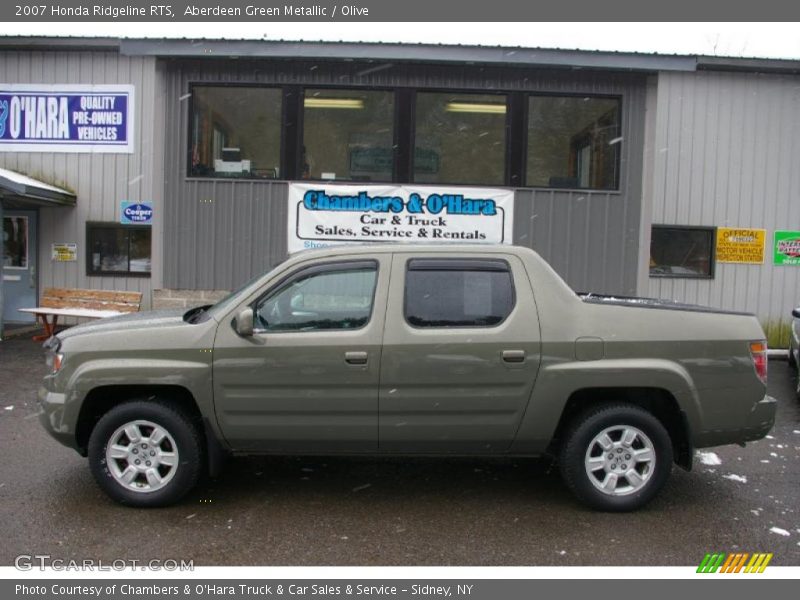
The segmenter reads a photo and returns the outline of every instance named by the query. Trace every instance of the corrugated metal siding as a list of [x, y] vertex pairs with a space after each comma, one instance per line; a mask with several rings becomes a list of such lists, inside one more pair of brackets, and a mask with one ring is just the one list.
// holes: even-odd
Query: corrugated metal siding
[[800, 76], [706, 72], [691, 74], [661, 73], [658, 82], [652, 199], [653, 223], [767, 228], [767, 245], [764, 265], [741, 265], [717, 263], [714, 280], [663, 279], [650, 278], [649, 295], [689, 302], [755, 312], [764, 322], [790, 318], [790, 310], [800, 302], [800, 267], [773, 267], [771, 249], [773, 232], [777, 229], [800, 230]]
[[[0, 55], [0, 82], [34, 84], [133, 84], [135, 88], [135, 152], [130, 154], [52, 153], [0, 153], [0, 166], [73, 189], [77, 196], [77, 206], [73, 208], [47, 208], [39, 210], [39, 292], [50, 286], [139, 291], [143, 293], [143, 309], [150, 306], [151, 278], [133, 277], [86, 277], [86, 251], [85, 221], [105, 221], [118, 222], [120, 200], [159, 202], [163, 188], [161, 180], [154, 177], [153, 150], [153, 123], [155, 119], [155, 58], [128, 57], [109, 52], [28, 52], [2, 51]], [[56, 264], [50, 260], [52, 242], [76, 242], [78, 246], [78, 262]]]
[[601, 292], [634, 293], [636, 285], [641, 188], [641, 166], [645, 76], [632, 74], [458, 66], [421, 66], [392, 64], [283, 61], [177, 61], [167, 63], [166, 208], [165, 219], [164, 286], [170, 288], [231, 289], [286, 255], [286, 214], [288, 185], [280, 182], [241, 182], [198, 180], [186, 178], [189, 83], [194, 82], [273, 83], [282, 84], [400, 86], [446, 89], [498, 90], [622, 95], [623, 136], [620, 191], [611, 193], [524, 189], [516, 191], [515, 242], [537, 248], [574, 287]]

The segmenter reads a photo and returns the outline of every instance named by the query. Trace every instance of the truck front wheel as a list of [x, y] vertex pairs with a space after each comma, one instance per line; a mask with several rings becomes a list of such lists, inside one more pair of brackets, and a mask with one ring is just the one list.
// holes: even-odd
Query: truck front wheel
[[198, 428], [190, 417], [166, 402], [136, 400], [115, 406], [98, 421], [89, 439], [88, 453], [91, 470], [100, 487], [113, 499], [123, 504], [141, 507], [165, 506], [177, 502], [197, 483], [201, 471], [202, 445]]
[[593, 508], [606, 511], [630, 511], [640, 508], [652, 499], [664, 485], [671, 470], [673, 459], [672, 444], [668, 433], [659, 420], [648, 411], [632, 404], [606, 404], [589, 410], [574, 420], [564, 439], [559, 458], [561, 473], [566, 484], [581, 501]]

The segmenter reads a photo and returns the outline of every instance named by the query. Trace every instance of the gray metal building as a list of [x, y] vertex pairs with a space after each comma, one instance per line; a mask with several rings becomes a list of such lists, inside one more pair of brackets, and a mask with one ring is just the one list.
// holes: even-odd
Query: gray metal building
[[[355, 181], [362, 186], [429, 184], [490, 187], [514, 191], [513, 242], [537, 249], [576, 290], [625, 295], [647, 295], [756, 312], [764, 324], [776, 327], [800, 301], [800, 264], [773, 264], [772, 248], [775, 231], [800, 231], [800, 61], [650, 55], [532, 49], [375, 44], [0, 37], [0, 95], [24, 85], [71, 86], [133, 86], [131, 147], [124, 153], [84, 151], [56, 152], [13, 146], [0, 153], [0, 167], [61, 189], [68, 201], [52, 206], [16, 195], [0, 180], [0, 199], [6, 218], [29, 214], [30, 255], [27, 274], [35, 299], [49, 286], [142, 291], [145, 307], [190, 305], [235, 287], [286, 256], [290, 186], [311, 180], [329, 186]], [[736, 258], [735, 250], [715, 248], [720, 228], [763, 231], [762, 262]], [[154, 213], [148, 229], [121, 226], [123, 202], [150, 204]], [[356, 123], [343, 110], [328, 110], [327, 122], [309, 108], [322, 98], [336, 109], [357, 97], [364, 114]], [[105, 268], [95, 257], [109, 243], [119, 255], [119, 239], [127, 250], [127, 268]], [[53, 245], [68, 243], [78, 250], [73, 260], [55, 260]], [[0, 290], [8, 308], [12, 291], [7, 279]], [[323, 163], [337, 164], [336, 172], [314, 171]], [[5, 310], [6, 323], [21, 320]], [[20, 276], [4, 269], [4, 279]]]

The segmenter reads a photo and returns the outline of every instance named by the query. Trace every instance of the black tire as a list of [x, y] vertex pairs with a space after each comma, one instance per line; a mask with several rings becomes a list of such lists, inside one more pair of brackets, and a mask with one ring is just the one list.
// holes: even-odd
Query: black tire
[[[634, 405], [617, 403], [600, 405], [584, 412], [571, 422], [563, 439], [559, 457], [560, 468], [563, 480], [579, 500], [593, 509], [615, 512], [631, 511], [642, 507], [654, 497], [666, 483], [672, 467], [673, 453], [670, 436], [660, 421], [651, 412]], [[615, 440], [617, 429], [622, 432], [626, 426], [630, 432], [638, 430], [639, 434], [634, 439], [633, 445], [626, 449], [622, 440]], [[620, 445], [598, 452], [601, 448], [600, 442], [594, 439], [608, 429], [611, 440]], [[650, 448], [655, 460], [651, 462], [639, 462], [634, 458], [634, 466], [630, 465], [630, 452], [645, 457], [645, 448]], [[603, 492], [598, 487], [602, 481], [616, 481], [618, 488], [613, 492]], [[598, 469], [590, 476], [588, 463], [590, 455]], [[630, 473], [631, 481], [616, 474], [624, 468]], [[608, 475], [618, 475], [616, 479], [610, 479]], [[636, 483], [635, 476], [639, 476], [641, 483]], [[615, 473], [610, 469], [621, 469]]]
[[787, 365], [793, 370], [798, 370], [797, 360], [795, 359], [794, 350], [791, 342], [790, 341], [788, 352]]
[[[88, 454], [91, 471], [99, 486], [114, 500], [124, 505], [140, 507], [156, 507], [174, 504], [187, 494], [197, 483], [201, 474], [203, 462], [203, 448], [201, 431], [194, 419], [178, 408], [166, 401], [158, 400], [134, 400], [117, 405], [102, 416], [92, 431], [88, 446]], [[138, 458], [153, 460], [157, 467], [147, 468], [150, 473], [155, 469], [162, 482], [153, 484], [153, 489], [148, 489], [150, 485], [149, 474], [137, 473], [130, 483], [123, 483], [120, 473], [129, 467], [135, 469], [126, 457], [118, 460], [111, 458], [115, 465], [110, 465], [107, 458], [110, 443], [126, 439], [128, 444], [115, 444], [115, 449], [126, 448], [130, 452], [138, 452]], [[136, 444], [128, 438], [126, 433], [119, 434], [124, 425], [134, 425], [141, 436]], [[150, 425], [155, 425], [167, 434], [159, 444], [154, 444], [148, 436], [155, 436], [155, 429]], [[165, 464], [161, 464], [141, 452], [164, 458]], [[144, 450], [138, 446], [150, 445]], [[145, 469], [144, 463], [136, 469]]]

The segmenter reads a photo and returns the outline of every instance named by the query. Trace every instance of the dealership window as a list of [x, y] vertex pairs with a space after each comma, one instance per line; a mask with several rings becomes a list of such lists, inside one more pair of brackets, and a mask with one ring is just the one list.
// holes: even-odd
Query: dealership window
[[714, 274], [715, 246], [715, 227], [677, 226], [653, 225], [651, 237], [650, 266], [650, 277], [706, 278], [713, 278]]
[[231, 86], [193, 86], [191, 90], [191, 102], [192, 108], [190, 162], [190, 176], [238, 178], [277, 178], [281, 176], [280, 169], [282, 114], [282, 90], [278, 88]]
[[348, 265], [327, 265], [321, 270], [314, 268], [302, 271], [257, 304], [255, 312], [256, 327], [261, 331], [278, 332], [303, 332], [319, 330], [336, 330], [360, 328], [367, 324], [371, 314], [377, 276], [377, 264], [371, 261], [363, 263], [355, 263]]
[[321, 89], [305, 89], [303, 106], [303, 145], [301, 149], [300, 178], [309, 179], [373, 181], [390, 182], [393, 176], [393, 157], [394, 92], [388, 91], [372, 91]]
[[420, 183], [474, 184], [501, 185], [505, 183], [506, 128], [507, 99], [505, 95], [417, 92], [416, 97], [413, 172], [413, 182]]
[[410, 325], [417, 327], [481, 327], [497, 325], [509, 315], [514, 305], [514, 291], [508, 264], [501, 260], [482, 260], [419, 259], [409, 261], [406, 275], [405, 298], [405, 318]]
[[617, 189], [619, 182], [619, 156], [622, 139], [620, 135], [620, 100], [615, 98], [581, 97], [530, 96], [528, 102], [528, 119], [526, 185], [534, 187], [601, 189]]
[[87, 223], [87, 275], [106, 275], [149, 276], [151, 269], [151, 228], [147, 226], [141, 226], [121, 225], [113, 223]]

